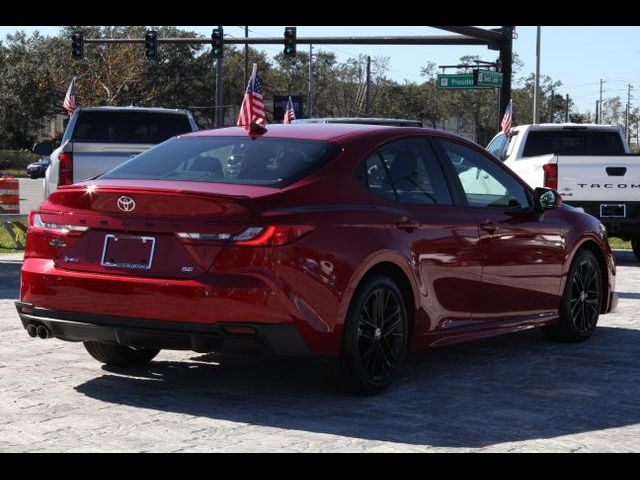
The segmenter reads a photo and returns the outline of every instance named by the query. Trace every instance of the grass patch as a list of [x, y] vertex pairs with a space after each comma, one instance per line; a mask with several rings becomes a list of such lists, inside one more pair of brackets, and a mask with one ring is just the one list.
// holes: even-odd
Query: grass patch
[[24, 246], [25, 238], [24, 231], [17, 227], [4, 223], [0, 224], [0, 253], [10, 253], [23, 251], [23, 248], [19, 248], [14, 241], [12, 236], [8, 230], [10, 227], [13, 231], [13, 236], [21, 240], [21, 242]]
[[25, 169], [5, 169], [1, 171], [6, 175], [10, 175], [13, 176], [17, 178], [28, 178], [28, 176]]
[[609, 244], [612, 249], [622, 249], [631, 250], [631, 242], [629, 241], [623, 241], [622, 239], [618, 238], [609, 238]]

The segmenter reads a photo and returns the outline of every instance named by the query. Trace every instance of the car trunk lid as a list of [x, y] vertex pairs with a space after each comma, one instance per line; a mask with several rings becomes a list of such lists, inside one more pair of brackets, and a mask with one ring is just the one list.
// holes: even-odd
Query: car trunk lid
[[257, 217], [251, 205], [254, 200], [276, 193], [277, 189], [234, 185], [232, 189], [222, 184], [199, 185], [194, 182], [120, 181], [89, 182], [56, 190], [41, 207], [43, 221], [54, 224], [87, 227], [87, 231], [80, 235], [66, 237], [53, 246], [55, 264], [61, 268], [90, 272], [171, 278], [195, 278], [210, 268], [223, 245], [218, 242], [195, 242], [179, 238], [177, 233], [238, 234]]

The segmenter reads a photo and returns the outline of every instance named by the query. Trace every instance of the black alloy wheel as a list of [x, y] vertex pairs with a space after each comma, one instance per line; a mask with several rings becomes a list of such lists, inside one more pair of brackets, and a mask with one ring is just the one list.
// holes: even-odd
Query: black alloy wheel
[[401, 292], [393, 280], [383, 276], [376, 276], [368, 279], [359, 287], [352, 301], [346, 321], [339, 369], [341, 386], [356, 393], [373, 394], [381, 392], [391, 384], [406, 355], [408, 346], [409, 330], [407, 307]]
[[603, 273], [599, 264], [593, 253], [587, 250], [582, 250], [576, 255], [569, 272], [559, 312], [559, 323], [545, 327], [543, 331], [549, 337], [553, 339], [574, 342], [582, 341], [590, 338], [594, 331], [602, 308], [603, 296]]
[[362, 367], [371, 379], [377, 381], [384, 379], [396, 366], [403, 354], [404, 341], [406, 334], [406, 327], [402, 317], [403, 313], [400, 303], [400, 299], [394, 291], [387, 287], [379, 287], [370, 293], [362, 306], [358, 319], [357, 340], [360, 359]]
[[601, 282], [599, 268], [597, 264], [587, 257], [581, 260], [575, 273], [572, 281], [570, 298], [569, 300], [572, 320], [578, 332], [584, 335], [590, 334], [598, 320], [601, 301]]

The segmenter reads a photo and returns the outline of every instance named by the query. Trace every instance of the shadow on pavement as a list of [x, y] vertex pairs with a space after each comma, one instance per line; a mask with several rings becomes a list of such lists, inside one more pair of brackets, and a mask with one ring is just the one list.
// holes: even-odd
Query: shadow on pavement
[[628, 250], [614, 250], [614, 254], [616, 261], [617, 266], [640, 266], [640, 262], [636, 258], [632, 251]]
[[0, 263], [0, 299], [18, 299], [19, 293], [19, 283], [20, 271], [23, 261], [3, 260]]
[[410, 358], [397, 382], [390, 390], [376, 397], [357, 397], [337, 393], [327, 382], [321, 365], [311, 362], [252, 359], [219, 359], [211, 355], [197, 355], [184, 362], [157, 361], [138, 371], [123, 371], [104, 367], [106, 374], [75, 387], [78, 391], [90, 397], [111, 403], [271, 427], [325, 433], [372, 440], [447, 447], [481, 447], [493, 444], [559, 436], [632, 425], [640, 422], [640, 331], [628, 329], [600, 327], [590, 341], [579, 344], [559, 344], [546, 341], [538, 331], [532, 331], [459, 346], [436, 349]]

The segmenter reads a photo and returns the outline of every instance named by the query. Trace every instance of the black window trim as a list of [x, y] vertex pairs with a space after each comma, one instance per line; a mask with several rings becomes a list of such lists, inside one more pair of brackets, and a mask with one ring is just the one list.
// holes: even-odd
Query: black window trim
[[470, 149], [482, 155], [506, 173], [517, 183], [522, 186], [529, 202], [529, 207], [505, 207], [503, 208], [491, 207], [491, 211], [528, 210], [533, 209], [534, 202], [533, 195], [533, 191], [529, 185], [512, 171], [502, 162], [496, 159], [489, 153], [473, 146], [472, 144], [453, 138], [442, 136], [434, 136], [432, 139], [437, 146], [436, 152], [440, 156], [441, 163], [444, 163], [447, 174], [450, 175], [455, 184], [457, 193], [461, 200], [461, 204], [467, 208], [477, 209], [476, 210], [489, 208], [478, 206], [470, 205], [461, 183], [454, 168], [448, 160], [446, 150], [442, 143], [443, 141], [453, 143]]
[[[615, 137], [619, 142], [618, 144], [621, 148], [622, 153], [606, 153], [602, 154], [589, 152], [589, 156], [606, 156], [629, 155], [626, 152], [623, 138], [620, 133], [612, 130], [588, 129], [586, 127], [578, 129], [577, 128], [547, 129], [531, 129], [527, 132], [527, 136], [523, 141], [521, 149], [522, 151], [521, 158], [529, 158], [542, 155], [553, 154], [557, 154], [567, 156], [572, 156], [574, 154], [555, 152], [544, 153], [540, 154], [536, 153], [531, 155], [526, 154], [527, 149], [530, 144], [530, 138], [533, 134], [534, 137], [541, 134], [561, 134], [567, 132], [576, 134], [576, 132], [581, 135], [604, 133]], [[575, 154], [579, 156], [584, 154]]]
[[[168, 112], [156, 112], [140, 110], [136, 111], [101, 110], [85, 110], [79, 109], [75, 112], [76, 114], [75, 121], [71, 133], [70, 140], [76, 143], [82, 144], [85, 143], [89, 144], [93, 143], [98, 144], [116, 144], [139, 145], [157, 145], [177, 136], [193, 132], [193, 126], [186, 111]], [[177, 117], [181, 117], [186, 120], [189, 130], [179, 134], [177, 134], [160, 142], [111, 142], [88, 140], [78, 140], [76, 137], [78, 129], [80, 125], [80, 117], [84, 114], [94, 114], [92, 113], [105, 114], [113, 114], [132, 113], [136, 115], [145, 115], [152, 114], [172, 116]]]

